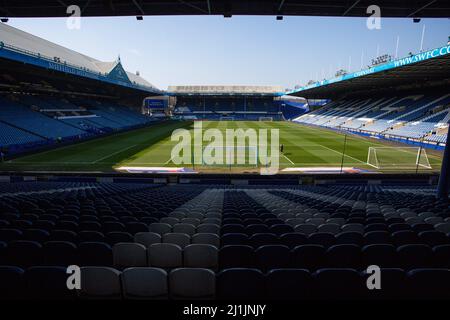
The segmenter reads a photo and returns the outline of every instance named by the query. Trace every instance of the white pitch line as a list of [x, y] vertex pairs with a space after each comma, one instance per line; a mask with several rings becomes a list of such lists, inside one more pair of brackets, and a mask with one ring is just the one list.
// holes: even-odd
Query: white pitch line
[[355, 160], [361, 163], [366, 164], [368, 163], [366, 162], [365, 162], [353, 157], [346, 154], [344, 154], [341, 152], [330, 148], [323, 145], [317, 143], [317, 145], [318, 145], [326, 149], [347, 157]]
[[137, 144], [130, 146], [117, 151], [106, 156], [96, 160], [90, 163], [93, 164], [94, 164], [108, 158], [112, 156], [120, 153], [130, 149], [138, 145]]
[[283, 157], [289, 161], [292, 165], [295, 165], [295, 163], [288, 158], [288, 157], [283, 154]]

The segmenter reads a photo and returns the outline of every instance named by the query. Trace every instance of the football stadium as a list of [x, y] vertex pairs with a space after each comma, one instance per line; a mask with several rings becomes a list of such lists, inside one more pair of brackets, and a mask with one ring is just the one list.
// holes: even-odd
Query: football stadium
[[[73, 49], [70, 40], [53, 41], [56, 33], [29, 32], [13, 25], [16, 19], [25, 24], [37, 17], [40, 24], [71, 15], [63, 1], [1, 1], [0, 36], [0, 300], [165, 300], [149, 304], [156, 307], [174, 303], [174, 318], [202, 316], [221, 317], [230, 301], [236, 302], [235, 316], [275, 316], [275, 302], [317, 301], [450, 300], [450, 154], [448, 133], [450, 117], [450, 33], [428, 49], [424, 45], [425, 25], [420, 49], [405, 55], [376, 54], [369, 65], [353, 70], [338, 70], [296, 86], [262, 85], [255, 74], [255, 84], [241, 85], [238, 72], [233, 84], [183, 83], [176, 80], [176, 72], [164, 76], [175, 77], [166, 89], [154, 84], [162, 74], [145, 75], [125, 67], [129, 62], [117, 53], [114, 62]], [[116, 16], [137, 17], [137, 21], [158, 16], [167, 19], [186, 16], [225, 16], [270, 16], [279, 20], [306, 16], [359, 21], [371, 18], [368, 1], [210, 1], [72, 1], [90, 21]], [[430, 25], [449, 31], [450, 6], [444, 1], [377, 1], [384, 19], [407, 19], [410, 26], [426, 18]], [[305, 69], [312, 61], [292, 61]], [[181, 64], [200, 63], [187, 59]]]

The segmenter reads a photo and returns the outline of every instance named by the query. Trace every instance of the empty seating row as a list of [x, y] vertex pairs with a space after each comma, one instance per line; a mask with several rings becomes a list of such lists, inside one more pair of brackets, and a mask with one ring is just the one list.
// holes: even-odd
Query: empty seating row
[[406, 269], [411, 269], [421, 267], [443, 267], [448, 268], [450, 264], [450, 245], [441, 245], [433, 247], [419, 244], [396, 247], [386, 244], [374, 244], [361, 247], [353, 244], [334, 245], [328, 249], [320, 245], [301, 245], [292, 249], [282, 245], [265, 245], [255, 249], [249, 246], [241, 245], [228, 245], [221, 248], [219, 252], [219, 268], [243, 267], [256, 268], [263, 270], [292, 267], [313, 270], [325, 267], [347, 267], [357, 269], [365, 269], [370, 265], [376, 265], [382, 267], [400, 267]]
[[[216, 224], [210, 223], [206, 223], [198, 224], [197, 226], [191, 223], [176, 223], [172, 225], [165, 223], [153, 223], [148, 226], [148, 230], [151, 232], [157, 233], [161, 235], [168, 233], [185, 233], [191, 236], [197, 233], [209, 233], [220, 234], [220, 226]], [[191, 220], [199, 220], [194, 218], [186, 218], [187, 221], [194, 222]]]
[[121, 268], [136, 266], [152, 266], [170, 269], [184, 266], [217, 269], [218, 265], [218, 248], [208, 244], [189, 244], [183, 247], [173, 243], [154, 243], [147, 247], [139, 243], [117, 243], [112, 247], [104, 242], [83, 242], [77, 246], [70, 242], [50, 241], [41, 245], [36, 242], [19, 240], [6, 244], [0, 241], [0, 264], [24, 267], [30, 267], [36, 265], [63, 266], [75, 265], [88, 266], [114, 266]]
[[255, 233], [250, 236], [248, 234], [236, 232], [226, 233], [221, 236], [221, 245], [249, 245], [255, 247], [268, 244], [282, 244], [292, 248], [299, 245], [308, 244], [318, 244], [327, 247], [338, 244], [354, 244], [358, 245], [371, 244], [391, 244], [398, 246], [409, 244], [425, 244], [433, 246], [443, 244], [450, 244], [450, 234], [445, 233], [433, 230], [427, 230], [419, 232], [408, 230], [397, 231], [392, 233], [382, 230], [369, 231], [364, 234], [352, 231], [335, 234], [324, 232], [317, 232], [309, 233], [302, 229], [295, 229], [301, 232], [289, 232], [278, 235], [274, 233]]
[[33, 267], [26, 270], [11, 266], [0, 266], [0, 298], [17, 299], [138, 299], [190, 299], [207, 300], [211, 299], [244, 300], [266, 299], [271, 300], [301, 300], [324, 299], [346, 300], [381, 299], [450, 299], [450, 269], [439, 269], [421, 268], [406, 272], [402, 269], [388, 268], [379, 270], [379, 283], [369, 288], [367, 284], [370, 274], [352, 269], [332, 268], [320, 269], [313, 273], [303, 269], [273, 269], [266, 273], [250, 268], [233, 268], [224, 270], [216, 274], [210, 270], [198, 268], [178, 268], [167, 272], [159, 268], [143, 267], [128, 268], [122, 271], [107, 267], [81, 267], [80, 289], [69, 290], [66, 284], [68, 276], [64, 267]]

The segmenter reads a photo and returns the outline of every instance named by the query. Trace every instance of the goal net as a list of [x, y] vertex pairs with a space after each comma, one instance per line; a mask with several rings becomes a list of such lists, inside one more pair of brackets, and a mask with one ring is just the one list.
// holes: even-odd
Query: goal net
[[233, 121], [235, 118], [231, 116], [221, 116], [220, 119], [220, 121]]
[[367, 161], [368, 165], [378, 169], [404, 169], [404, 170], [421, 168], [424, 169], [432, 169], [425, 149], [421, 147], [369, 147]]
[[273, 117], [259, 117], [259, 121], [273, 121]]
[[258, 167], [258, 148], [255, 146], [227, 146], [211, 147], [207, 146], [203, 148], [203, 154], [202, 161], [203, 165], [222, 166]]

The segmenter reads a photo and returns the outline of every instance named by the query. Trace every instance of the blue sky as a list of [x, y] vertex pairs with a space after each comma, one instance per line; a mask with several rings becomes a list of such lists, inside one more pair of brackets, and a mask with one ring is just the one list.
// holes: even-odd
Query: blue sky
[[398, 35], [399, 37], [399, 58], [411, 52], [419, 52], [423, 25], [425, 25], [424, 50], [444, 46], [450, 35], [450, 19], [424, 19], [416, 24], [410, 19], [381, 19], [381, 30], [367, 30], [365, 18], [285, 17], [283, 21], [276, 21], [275, 17], [237, 16], [227, 20], [220, 16], [182, 16], [178, 17], [144, 17], [144, 21], [138, 21], [133, 17], [107, 18], [81, 18], [81, 30], [68, 30], [65, 19], [10, 19], [10, 25], [103, 61], [113, 61], [119, 54], [126, 69], [133, 72], [139, 70], [143, 77], [161, 89], [166, 89], [168, 85], [280, 85], [287, 88], [305, 84], [309, 79], [316, 80], [327, 78], [339, 68], [348, 69], [350, 58], [350, 71], [360, 70], [362, 53], [364, 56], [364, 66], [368, 65], [379, 49], [380, 54], [388, 53], [394, 55]]

